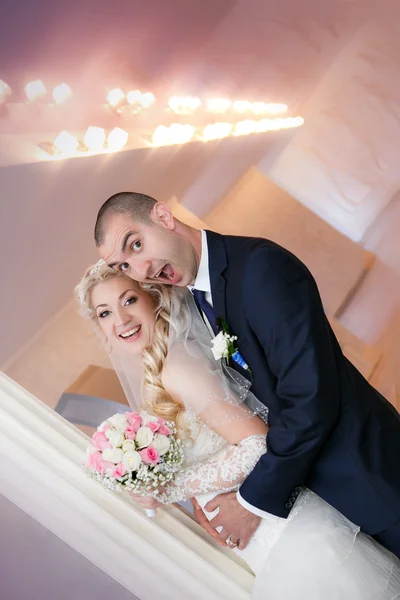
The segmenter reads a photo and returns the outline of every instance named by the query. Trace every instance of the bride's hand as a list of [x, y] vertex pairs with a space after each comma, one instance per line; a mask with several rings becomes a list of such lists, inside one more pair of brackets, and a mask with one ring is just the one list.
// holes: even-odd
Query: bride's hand
[[132, 492], [130, 492], [130, 494], [133, 500], [137, 503], [144, 509], [154, 509], [158, 508], [162, 506], [162, 504], [150, 496], [141, 496]]

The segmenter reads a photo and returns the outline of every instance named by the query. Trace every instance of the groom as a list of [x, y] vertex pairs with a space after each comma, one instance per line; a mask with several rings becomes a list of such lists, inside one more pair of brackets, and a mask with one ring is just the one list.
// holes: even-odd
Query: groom
[[[400, 417], [392, 406], [373, 388], [344, 356], [326, 318], [315, 281], [303, 263], [288, 251], [267, 239], [227, 236], [197, 230], [175, 219], [168, 206], [143, 194], [123, 192], [110, 197], [100, 209], [95, 226], [95, 241], [102, 257], [113, 269], [119, 269], [137, 281], [190, 287], [200, 308], [215, 331], [218, 318], [223, 318], [238, 341], [239, 352], [252, 371], [252, 391], [269, 409], [269, 432], [267, 438], [267, 451], [236, 493], [221, 494], [206, 507], [211, 511], [219, 506], [219, 514], [210, 522], [213, 527], [223, 526], [219, 539], [243, 549], [258, 526], [264, 512], [287, 518], [302, 485], [307, 486], [400, 558]], [[210, 528], [199, 509], [196, 513], [203, 526]], [[249, 377], [236, 362], [231, 365]]]

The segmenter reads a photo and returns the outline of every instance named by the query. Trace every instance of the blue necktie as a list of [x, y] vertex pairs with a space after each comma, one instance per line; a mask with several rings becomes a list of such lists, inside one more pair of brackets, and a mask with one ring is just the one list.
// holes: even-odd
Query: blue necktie
[[193, 289], [193, 295], [195, 300], [198, 307], [206, 316], [215, 335], [217, 335], [218, 331], [217, 319], [212, 306], [210, 304], [206, 299], [206, 292], [197, 289]]

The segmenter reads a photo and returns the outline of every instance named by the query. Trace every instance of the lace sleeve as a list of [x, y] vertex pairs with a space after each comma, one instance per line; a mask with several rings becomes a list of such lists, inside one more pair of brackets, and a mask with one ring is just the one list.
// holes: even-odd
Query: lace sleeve
[[186, 500], [195, 496], [213, 492], [219, 493], [232, 491], [237, 489], [243, 481], [254, 468], [259, 459], [266, 451], [266, 435], [253, 435], [234, 445], [229, 445], [220, 450], [213, 458], [193, 465], [182, 470], [174, 481], [166, 485], [164, 489], [156, 494], [157, 500], [164, 504], [172, 503]]

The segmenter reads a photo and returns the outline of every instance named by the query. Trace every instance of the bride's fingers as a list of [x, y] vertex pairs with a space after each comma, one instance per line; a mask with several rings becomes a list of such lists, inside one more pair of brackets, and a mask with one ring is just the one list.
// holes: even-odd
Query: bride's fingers
[[219, 536], [218, 531], [211, 525], [200, 506], [196, 501], [192, 501], [194, 508], [194, 514], [198, 522], [209, 535], [220, 545], [224, 547], [227, 545]]
[[200, 525], [211, 535], [215, 538], [218, 538], [218, 533], [215, 529], [210, 523], [204, 513], [200, 507], [196, 508], [195, 507], [194, 513], [197, 520]]
[[152, 509], [157, 508], [161, 504], [150, 496], [140, 496], [133, 494], [131, 494], [131, 496], [135, 502], [141, 506], [143, 508], [148, 509]]

